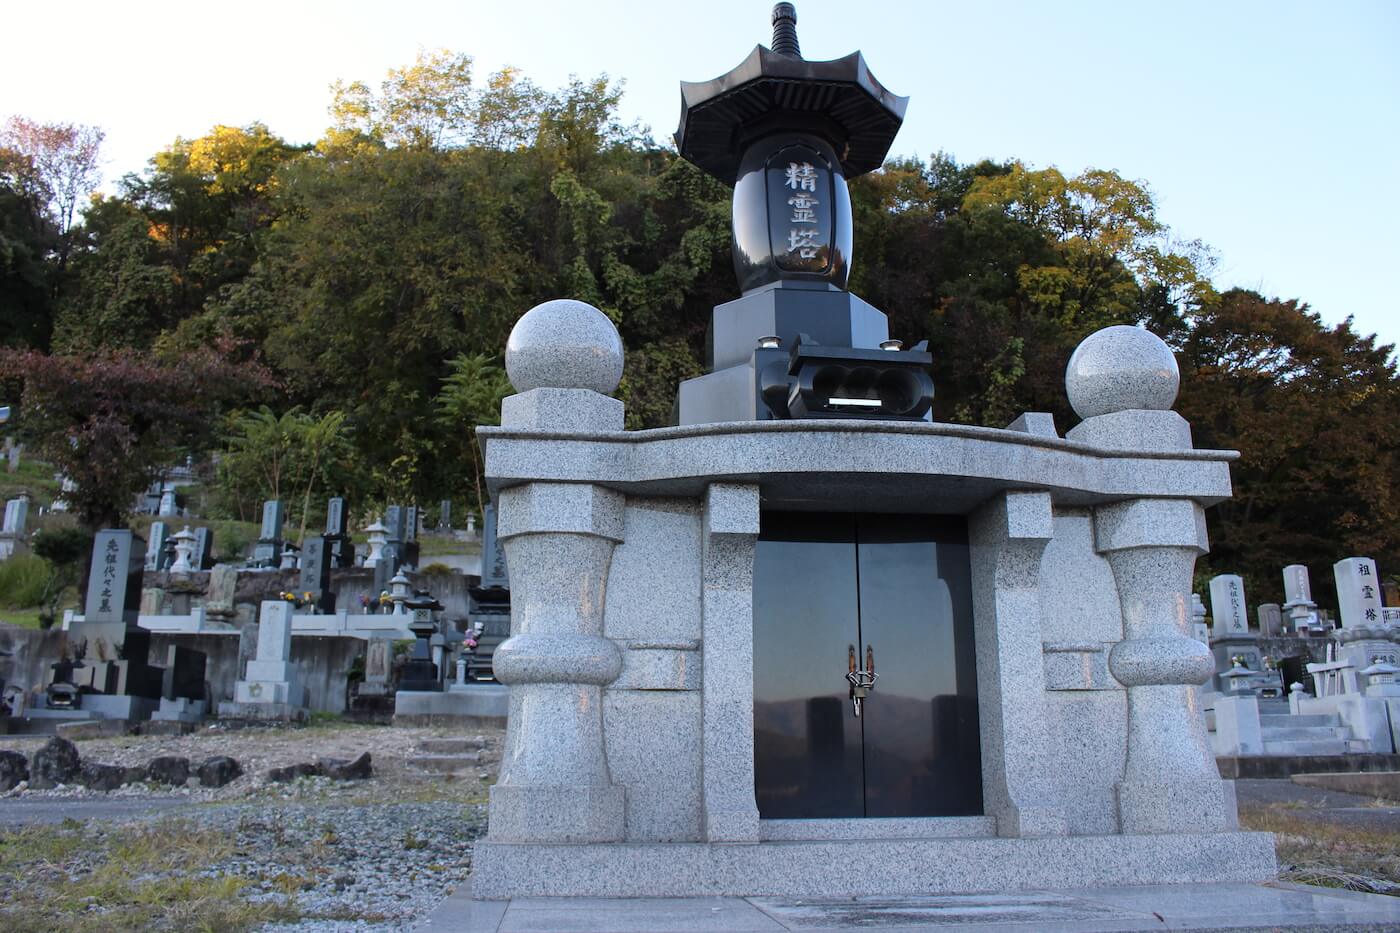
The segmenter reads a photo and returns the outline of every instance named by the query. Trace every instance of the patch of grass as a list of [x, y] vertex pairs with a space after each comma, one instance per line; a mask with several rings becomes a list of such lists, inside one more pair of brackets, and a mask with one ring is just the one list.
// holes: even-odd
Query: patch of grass
[[0, 621], [23, 628], [40, 629], [39, 617], [41, 610], [37, 608], [15, 610], [6, 610], [0, 609]]
[[1281, 878], [1290, 881], [1364, 892], [1400, 896], [1400, 831], [1331, 824], [1318, 818], [1301, 815], [1296, 808], [1272, 805], [1240, 810], [1242, 828], [1274, 833]]
[[209, 867], [232, 852], [232, 842], [226, 834], [196, 828], [184, 821], [168, 820], [143, 826], [94, 829], [67, 821], [60, 826], [31, 826], [0, 833], [0, 875], [15, 882], [0, 886], [0, 928], [17, 933], [59, 929], [87, 933], [102, 931], [183, 930], [244, 931], [272, 922], [298, 919], [301, 913], [288, 902], [268, 899], [251, 902], [242, 897], [248, 878], [209, 871]]

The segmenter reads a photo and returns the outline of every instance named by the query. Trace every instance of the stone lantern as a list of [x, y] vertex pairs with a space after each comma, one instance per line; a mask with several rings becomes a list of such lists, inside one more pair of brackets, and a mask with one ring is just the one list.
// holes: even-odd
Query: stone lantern
[[187, 525], [184, 529], [172, 536], [176, 553], [176, 557], [169, 569], [170, 574], [187, 575], [193, 571], [191, 560], [194, 548], [195, 536]]
[[434, 660], [433, 642], [435, 635], [439, 640], [440, 651], [441, 638], [435, 613], [441, 611], [442, 605], [426, 591], [418, 591], [402, 605], [413, 615], [408, 627], [415, 637], [414, 647], [400, 674], [399, 691], [439, 692], [443, 690], [440, 673], [441, 667]]
[[390, 598], [394, 606], [393, 614], [397, 615], [404, 614], [409, 611], [408, 605], [410, 598], [411, 583], [403, 571], [399, 571], [389, 582], [390, 586]]
[[381, 521], [377, 520], [364, 529], [368, 534], [368, 543], [370, 551], [364, 562], [364, 567], [376, 567], [383, 558], [383, 550], [387, 540], [388, 529]]

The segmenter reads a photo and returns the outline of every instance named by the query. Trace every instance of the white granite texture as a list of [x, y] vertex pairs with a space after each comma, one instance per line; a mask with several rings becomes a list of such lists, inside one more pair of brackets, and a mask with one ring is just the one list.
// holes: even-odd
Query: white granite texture
[[698, 843], [599, 845], [505, 845], [483, 840], [474, 848], [473, 897], [489, 899], [525, 896], [664, 897], [718, 895], [844, 896], [1002, 891], [1099, 885], [1248, 881], [1272, 878], [1276, 870], [1272, 834], [1236, 832], [1170, 835], [1118, 835], [1023, 838], [956, 838], [869, 840], [854, 846], [848, 841], [772, 842], [750, 845], [709, 845]]
[[701, 697], [698, 691], [660, 691], [611, 689], [604, 698], [604, 716], [608, 762], [613, 780], [626, 790], [626, 841], [631, 842], [694, 841], [700, 839], [702, 815], [700, 755], [701, 749]]
[[1059, 808], [1048, 748], [1039, 595], [1042, 553], [1053, 534], [1053, 510], [1049, 493], [1016, 491], [998, 496], [971, 517], [969, 529], [975, 639], [977, 653], [982, 762], [985, 805], [1001, 836], [1037, 836], [1063, 834], [1067, 829]]
[[[500, 784], [492, 789], [489, 836], [474, 853], [475, 896], [852, 895], [1272, 878], [1272, 837], [1237, 831], [1232, 786], [1217, 775], [1192, 687], [1212, 673], [1207, 646], [1187, 636], [1191, 572], [1205, 545], [1203, 508], [1230, 495], [1229, 452], [1191, 450], [1189, 426], [1169, 409], [1176, 392], [1175, 363], [1159, 340], [1133, 328], [1113, 328], [1089, 338], [1066, 378], [1083, 422], [1062, 439], [1048, 416], [1029, 412], [1004, 430], [941, 424], [832, 421], [740, 423], [622, 432], [619, 409], [544, 353], [506, 406], [506, 426], [479, 430], [512, 574], [513, 636], [500, 650], [512, 701]], [[753, 562], [761, 508], [966, 514], [969, 528], [985, 815], [947, 820], [760, 820], [753, 790]]]
[[679, 644], [699, 641], [701, 634], [701, 514], [699, 502], [688, 499], [629, 498], [624, 515], [623, 541], [614, 551], [608, 582], [609, 597], [604, 613], [604, 632], [610, 639]]
[[703, 748], [702, 763], [704, 838], [711, 842], [756, 842], [759, 838], [759, 818], [754, 791], [753, 734], [753, 558], [759, 525], [760, 497], [758, 487], [716, 483], [708, 488], [703, 500], [702, 563]]
[[625, 826], [624, 789], [611, 782], [604, 745], [601, 689], [616, 678], [623, 666], [617, 645], [601, 636], [606, 584], [612, 552], [622, 533], [623, 497], [597, 487], [539, 483], [510, 490], [500, 495], [498, 533], [511, 567], [513, 635], [497, 648], [492, 664], [498, 679], [511, 687], [509, 720], [499, 782], [491, 788], [490, 838], [506, 841], [598, 842], [622, 840]]
[[550, 388], [536, 388], [505, 398], [502, 402], [501, 424], [512, 428], [566, 432], [621, 431], [624, 425], [625, 409], [621, 401], [588, 389]]
[[586, 389], [606, 395], [616, 390], [623, 372], [623, 345], [616, 328], [606, 315], [587, 303], [570, 299], [559, 299], [545, 302], [529, 310], [517, 321], [508, 338], [505, 354], [506, 374], [519, 393], [540, 388]]
[[1065, 385], [1070, 404], [1082, 419], [1131, 409], [1150, 410], [1166, 410], [1171, 408], [1179, 389], [1179, 371], [1173, 354], [1163, 341], [1145, 329], [1127, 325], [1114, 325], [1100, 330], [1085, 338], [1072, 355], [1066, 370]]

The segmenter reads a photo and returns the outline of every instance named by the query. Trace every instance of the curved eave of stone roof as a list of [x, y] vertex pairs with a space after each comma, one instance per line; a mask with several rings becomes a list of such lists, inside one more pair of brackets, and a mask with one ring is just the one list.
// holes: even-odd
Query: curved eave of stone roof
[[526, 431], [486, 426], [477, 430], [486, 447], [487, 477], [492, 491], [527, 482], [588, 482], [636, 495], [695, 497], [714, 481], [759, 484], [766, 502], [800, 508], [899, 509], [916, 512], [962, 513], [1004, 490], [1045, 490], [1062, 505], [1091, 505], [1131, 498], [1158, 497], [1193, 500], [1208, 506], [1231, 496], [1229, 462], [1239, 457], [1234, 451], [1204, 450], [1141, 451], [1099, 447], [1081, 442], [1002, 429], [935, 423], [830, 420], [723, 423], [626, 432], [580, 433]]
[[830, 140], [838, 152], [848, 179], [881, 167], [903, 120], [908, 98], [892, 94], [873, 77], [860, 51], [832, 61], [809, 61], [781, 55], [757, 45], [746, 59], [728, 73], [706, 82], [681, 82], [682, 111], [675, 137], [681, 156], [728, 184], [734, 184], [741, 155], [737, 140], [745, 128], [766, 121], [787, 119], [795, 130], [805, 119], [834, 124], [845, 138]]

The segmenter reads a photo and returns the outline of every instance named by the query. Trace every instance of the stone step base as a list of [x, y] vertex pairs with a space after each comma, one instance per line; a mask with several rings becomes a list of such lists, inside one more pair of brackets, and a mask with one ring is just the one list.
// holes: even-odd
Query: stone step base
[[1335, 714], [1318, 714], [1294, 715], [1286, 713], [1278, 714], [1261, 712], [1260, 719], [1261, 728], [1283, 727], [1287, 728], [1302, 727], [1330, 727], [1340, 725], [1340, 717]]
[[1321, 740], [1272, 741], [1264, 739], [1264, 754], [1270, 756], [1286, 757], [1303, 756], [1330, 756], [1343, 755], [1350, 751], [1347, 741], [1341, 739]]
[[460, 754], [481, 750], [485, 744], [485, 740], [483, 736], [468, 737], [423, 738], [418, 743], [418, 750], [425, 754], [443, 755]]
[[1339, 725], [1327, 726], [1300, 726], [1287, 727], [1266, 727], [1261, 729], [1261, 738], [1266, 744], [1272, 742], [1305, 741], [1345, 741], [1350, 738], [1349, 730]]
[[780, 841], [746, 844], [657, 843], [521, 844], [480, 841], [473, 851], [472, 896], [489, 900], [516, 897], [863, 896], [889, 894], [944, 894], [1091, 886], [1266, 881], [1275, 878], [1276, 866], [1272, 833], [1222, 833], [1016, 838], [954, 838], [882, 840]]
[[467, 754], [432, 754], [418, 755], [408, 759], [408, 764], [419, 770], [437, 773], [456, 773], [474, 770], [480, 761], [479, 753]]
[[1286, 778], [1295, 774], [1342, 773], [1400, 771], [1400, 755], [1364, 753], [1354, 753], [1336, 756], [1223, 756], [1215, 758], [1221, 777], [1228, 779], [1253, 778]]

